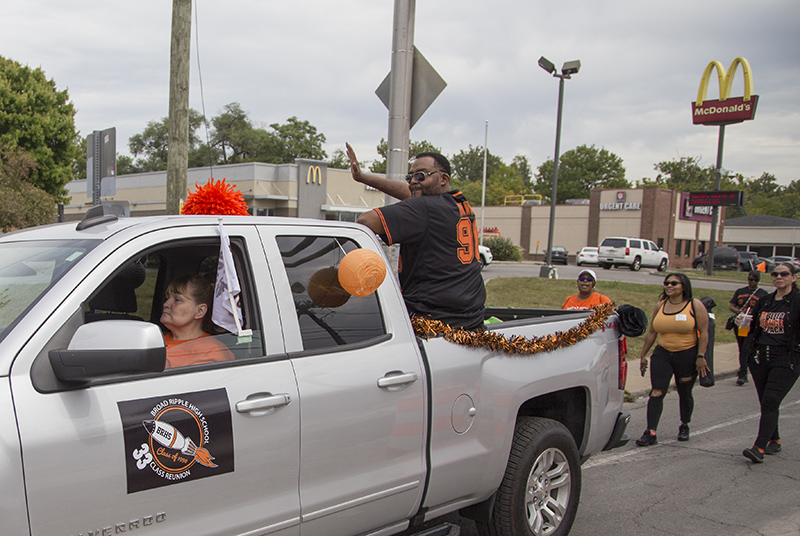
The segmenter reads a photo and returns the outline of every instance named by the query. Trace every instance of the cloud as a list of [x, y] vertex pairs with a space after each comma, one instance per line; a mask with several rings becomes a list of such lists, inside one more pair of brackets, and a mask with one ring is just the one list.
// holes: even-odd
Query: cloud
[[[701, 156], [708, 165], [715, 163], [718, 128], [692, 125], [690, 108], [707, 62], [717, 60], [727, 67], [736, 55], [746, 57], [753, 68], [755, 88], [761, 99], [755, 120], [726, 128], [723, 167], [753, 177], [769, 170], [784, 184], [800, 178], [800, 104], [796, 96], [800, 81], [800, 35], [795, 28], [800, 16], [800, 3], [768, 0], [755, 4], [741, 0], [646, 2], [627, 0], [563, 0], [559, 2], [441, 0], [416, 4], [415, 44], [449, 85], [410, 132], [413, 140], [427, 139], [449, 155], [484, 142], [485, 122], [489, 120], [489, 149], [509, 162], [517, 154], [527, 155], [534, 167], [553, 157], [559, 82], [537, 66], [538, 57], [546, 56], [558, 66], [566, 60], [581, 59], [581, 72], [565, 83], [561, 152], [582, 144], [602, 146], [623, 158], [630, 181], [654, 175], [653, 164], [685, 156]], [[375, 145], [387, 135], [387, 110], [373, 93], [390, 68], [393, 18], [392, 2], [300, 0], [240, 0], [231, 4], [198, 0], [193, 5], [190, 106], [214, 117], [228, 103], [239, 102], [255, 123], [266, 125], [295, 116], [309, 121], [326, 135], [328, 154], [350, 140], [363, 160], [376, 158]], [[126, 139], [168, 114], [171, 3], [153, 0], [132, 3], [66, 0], [33, 0], [6, 6], [0, 44], [4, 56], [44, 69], [60, 88], [67, 88], [78, 110], [76, 121], [81, 133], [116, 126], [119, 153], [128, 153]], [[737, 72], [734, 92], [742, 91], [741, 71]]]

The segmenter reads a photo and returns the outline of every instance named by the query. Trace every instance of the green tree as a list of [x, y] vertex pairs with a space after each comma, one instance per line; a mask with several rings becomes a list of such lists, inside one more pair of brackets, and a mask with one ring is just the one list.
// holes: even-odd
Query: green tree
[[65, 186], [73, 177], [72, 162], [78, 155], [77, 133], [74, 124], [75, 108], [69, 99], [68, 90], [58, 91], [53, 79], [48, 80], [41, 68], [32, 69], [17, 62], [0, 56], [0, 137], [0, 144], [13, 148], [23, 148], [36, 163], [36, 168], [31, 170], [29, 179], [32, 184], [53, 196], [60, 202], [66, 202], [68, 198]]
[[513, 158], [511, 165], [520, 175], [531, 190], [533, 189], [533, 184], [532, 180], [533, 172], [527, 157], [523, 155], [518, 155]]
[[782, 196], [786, 217], [796, 219], [800, 219], [800, 181], [796, 180], [790, 183], [785, 189], [784, 195]]
[[12, 149], [7, 146], [0, 145], [0, 228], [4, 232], [22, 228], [51, 223], [56, 211], [56, 205], [53, 196], [32, 184], [29, 179], [36, 172], [37, 164], [34, 159], [21, 148]]
[[318, 132], [316, 128], [307, 121], [301, 121], [295, 116], [291, 116], [285, 124], [272, 123], [269, 127], [274, 130], [280, 143], [280, 153], [281, 163], [291, 163], [298, 158], [321, 160], [327, 159], [327, 155], [322, 146], [326, 141], [325, 135]]
[[[380, 158], [371, 163], [369, 167], [370, 171], [374, 173], [379, 173], [386, 174], [387, 166], [388, 142], [383, 137], [376, 148]], [[441, 149], [435, 146], [426, 140], [418, 141], [409, 140], [409, 163], [413, 161], [416, 155], [425, 152], [433, 152], [442, 154]]]
[[[461, 151], [450, 159], [453, 170], [453, 175], [462, 181], [479, 182], [483, 182], [484, 156], [484, 148], [480, 146], [474, 147], [469, 144], [469, 149]], [[503, 164], [503, 159], [493, 154], [488, 150], [486, 155], [487, 169], [486, 175], [488, 184], [488, 177], [492, 176]]]
[[[168, 151], [168, 118], [164, 117], [159, 121], [150, 121], [142, 133], [131, 136], [128, 141], [129, 149], [136, 159], [133, 166], [134, 172], [143, 172], [162, 171], [167, 169]], [[200, 141], [196, 134], [197, 129], [203, 124], [203, 116], [195, 110], [189, 109], [189, 146], [190, 154], [199, 147]]]
[[345, 151], [340, 148], [335, 149], [331, 158], [328, 164], [328, 168], [341, 169], [350, 169], [350, 161]]
[[[625, 177], [625, 170], [622, 159], [615, 154], [605, 149], [598, 149], [594, 146], [581, 145], [562, 154], [559, 159], [559, 167], [557, 196], [556, 203], [563, 203], [568, 199], [585, 199], [590, 197], [590, 190], [597, 188], [631, 188], [631, 184]], [[549, 200], [552, 194], [553, 160], [549, 159], [538, 167], [535, 176], [534, 191]]]
[[[525, 182], [523, 177], [514, 167], [501, 163], [487, 180], [485, 199], [485, 205], [504, 205], [507, 196], [526, 195], [532, 193], [529, 187]], [[469, 181], [452, 178], [451, 183], [454, 188], [461, 190], [472, 206], [481, 206], [483, 190], [482, 181]]]

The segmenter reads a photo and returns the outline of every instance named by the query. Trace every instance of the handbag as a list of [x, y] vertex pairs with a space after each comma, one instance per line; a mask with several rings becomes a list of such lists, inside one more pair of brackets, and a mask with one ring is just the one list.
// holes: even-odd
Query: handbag
[[[709, 312], [709, 337], [708, 346], [705, 357], [709, 370], [705, 376], [699, 376], [699, 385], [702, 387], [713, 387], [715, 384], [714, 371], [714, 358], [713, 354], [714, 344], [714, 339], [713, 337], [715, 320], [714, 315]], [[694, 307], [692, 301], [692, 314], [694, 317]], [[728, 322], [730, 323], [731, 319], [736, 317], [731, 317]], [[699, 331], [698, 333], [698, 339], [699, 337]]]
[[700, 386], [705, 387], [713, 387], [715, 384], [714, 374], [713, 371], [709, 371], [706, 375], [699, 378], [699, 382]]
[[736, 316], [738, 315], [734, 315], [730, 317], [727, 320], [725, 327], [726, 330], [731, 330], [735, 328], [736, 327], [735, 322]]

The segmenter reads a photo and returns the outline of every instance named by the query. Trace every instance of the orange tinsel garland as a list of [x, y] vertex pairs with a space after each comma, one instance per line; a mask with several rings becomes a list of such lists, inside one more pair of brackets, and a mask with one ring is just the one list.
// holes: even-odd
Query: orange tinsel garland
[[453, 343], [473, 347], [480, 347], [512, 354], [534, 354], [540, 352], [547, 352], [573, 345], [587, 338], [593, 333], [602, 328], [614, 309], [612, 304], [608, 303], [593, 308], [592, 314], [579, 324], [565, 331], [539, 337], [526, 338], [519, 336], [506, 337], [498, 333], [487, 331], [476, 332], [453, 327], [428, 317], [412, 316], [411, 320], [413, 329], [418, 336], [425, 339], [440, 336]]
[[248, 215], [248, 208], [240, 191], [234, 189], [235, 185], [227, 185], [224, 178], [216, 183], [212, 177], [208, 183], [202, 186], [196, 183], [196, 191], [189, 194], [181, 210], [181, 214], [192, 215]]

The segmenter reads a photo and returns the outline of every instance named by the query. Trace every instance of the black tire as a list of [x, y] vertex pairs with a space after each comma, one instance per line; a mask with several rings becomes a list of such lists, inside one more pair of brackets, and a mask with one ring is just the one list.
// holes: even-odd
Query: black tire
[[704, 271], [705, 269], [705, 267], [703, 263], [698, 263], [695, 267], [696, 270], [700, 271]]
[[486, 258], [483, 256], [482, 256], [480, 258], [481, 265], [481, 269], [483, 269], [489, 264], [486, 262]]
[[640, 257], [636, 257], [630, 266], [630, 270], [633, 271], [639, 271], [641, 267], [641, 259]]
[[484, 536], [567, 536], [576, 516], [580, 497], [581, 483], [580, 461], [574, 439], [565, 426], [554, 420], [534, 417], [520, 419], [517, 425], [506, 471], [500, 487], [496, 493], [492, 519], [488, 524], [476, 523], [479, 534]]
[[667, 264], [667, 259], [662, 259], [657, 269], [657, 271], [662, 272], [666, 271], [668, 263]]
[[612, 267], [611, 264], [603, 263], [599, 263], [599, 266], [606, 270], [610, 269]]

